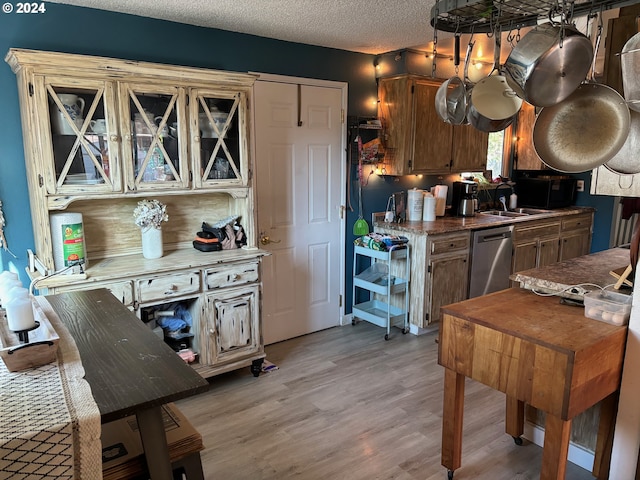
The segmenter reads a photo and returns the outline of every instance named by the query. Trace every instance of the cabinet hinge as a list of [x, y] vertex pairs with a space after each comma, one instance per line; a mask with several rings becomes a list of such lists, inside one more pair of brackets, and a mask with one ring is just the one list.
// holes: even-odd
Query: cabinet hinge
[[411, 88], [411, 94], [414, 94], [415, 89], [415, 85], [412, 85]]
[[248, 169], [248, 180], [250, 181], [252, 180], [252, 176], [253, 174], [252, 169]]
[[139, 307], [139, 302], [136, 300], [134, 300], [132, 305], [135, 312], [136, 311], [137, 311]]
[[425, 316], [425, 320], [428, 321], [429, 319], [429, 313], [426, 313]]
[[33, 83], [29, 82], [28, 86], [29, 96], [31, 96], [31, 98], [34, 94], [34, 88]]
[[342, 295], [339, 295], [339, 307], [342, 307], [342, 303], [343, 299]]
[[192, 171], [189, 171], [189, 182], [192, 182], [193, 180], [193, 175]]
[[412, 167], [412, 160], [408, 160], [408, 163], [407, 164], [409, 169], [413, 168]]
[[429, 265], [427, 267], [427, 273], [431, 273], [432, 269], [432, 267], [433, 266]]
[[344, 109], [341, 109], [341, 124], [344, 124], [345, 122], [345, 113]]

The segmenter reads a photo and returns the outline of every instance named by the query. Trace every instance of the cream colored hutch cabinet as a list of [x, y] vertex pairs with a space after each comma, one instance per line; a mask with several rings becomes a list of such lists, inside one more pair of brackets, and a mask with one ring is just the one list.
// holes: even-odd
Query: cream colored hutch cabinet
[[[260, 258], [268, 253], [257, 248], [253, 186], [249, 153], [249, 103], [255, 75], [51, 52], [11, 49], [5, 59], [17, 75], [36, 254], [48, 273], [55, 271], [55, 247], [51, 231], [51, 215], [66, 212], [81, 213], [87, 256], [84, 275], [59, 275], [39, 279], [37, 289], [50, 293], [102, 287], [107, 288], [142, 319], [147, 310], [171, 302], [183, 302], [193, 318], [193, 346], [199, 355], [198, 369], [205, 377], [250, 364], [256, 376], [264, 359], [260, 315]], [[164, 257], [153, 260], [142, 257], [140, 229], [134, 224], [133, 211], [140, 199], [157, 199], [166, 204], [170, 221], [163, 223]], [[238, 215], [247, 235], [246, 248], [209, 252], [194, 250], [192, 243], [203, 222], [212, 223]]]

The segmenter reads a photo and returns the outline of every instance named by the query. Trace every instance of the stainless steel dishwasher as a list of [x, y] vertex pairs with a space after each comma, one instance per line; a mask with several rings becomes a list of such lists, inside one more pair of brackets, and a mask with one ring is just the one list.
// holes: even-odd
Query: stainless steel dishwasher
[[509, 278], [511, 266], [512, 250], [512, 241], [513, 225], [480, 230], [473, 232], [472, 239], [471, 266], [469, 286], [469, 299], [504, 289], [509, 288]]

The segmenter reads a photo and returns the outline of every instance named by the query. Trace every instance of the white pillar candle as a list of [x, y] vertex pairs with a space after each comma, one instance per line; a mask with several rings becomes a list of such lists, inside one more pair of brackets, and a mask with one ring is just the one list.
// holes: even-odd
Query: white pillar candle
[[16, 295], [9, 299], [6, 306], [6, 313], [9, 329], [13, 331], [21, 331], [33, 329], [36, 325], [34, 317], [33, 307], [31, 299], [28, 295]]
[[9, 299], [8, 292], [13, 288], [17, 287], [22, 288], [22, 284], [16, 275], [16, 278], [6, 277], [2, 283], [0, 283], [0, 303], [5, 307]]

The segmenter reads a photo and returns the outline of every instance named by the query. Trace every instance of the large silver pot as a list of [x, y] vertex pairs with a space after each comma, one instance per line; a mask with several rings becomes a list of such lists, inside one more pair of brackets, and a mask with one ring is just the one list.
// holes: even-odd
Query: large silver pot
[[503, 70], [508, 83], [518, 96], [534, 106], [546, 107], [559, 103], [570, 95], [586, 77], [593, 57], [593, 46], [587, 37], [570, 25], [555, 25], [546, 23], [537, 26], [527, 33], [513, 49], [504, 65]]
[[[435, 101], [436, 111], [442, 120], [453, 125], [460, 125], [466, 122], [467, 106], [467, 89], [466, 85], [469, 61], [474, 43], [469, 42], [465, 59], [464, 74], [463, 80], [456, 76], [452, 77], [441, 84], [436, 92]], [[460, 36], [455, 36], [455, 52], [454, 59], [456, 67], [459, 65], [459, 46]]]

